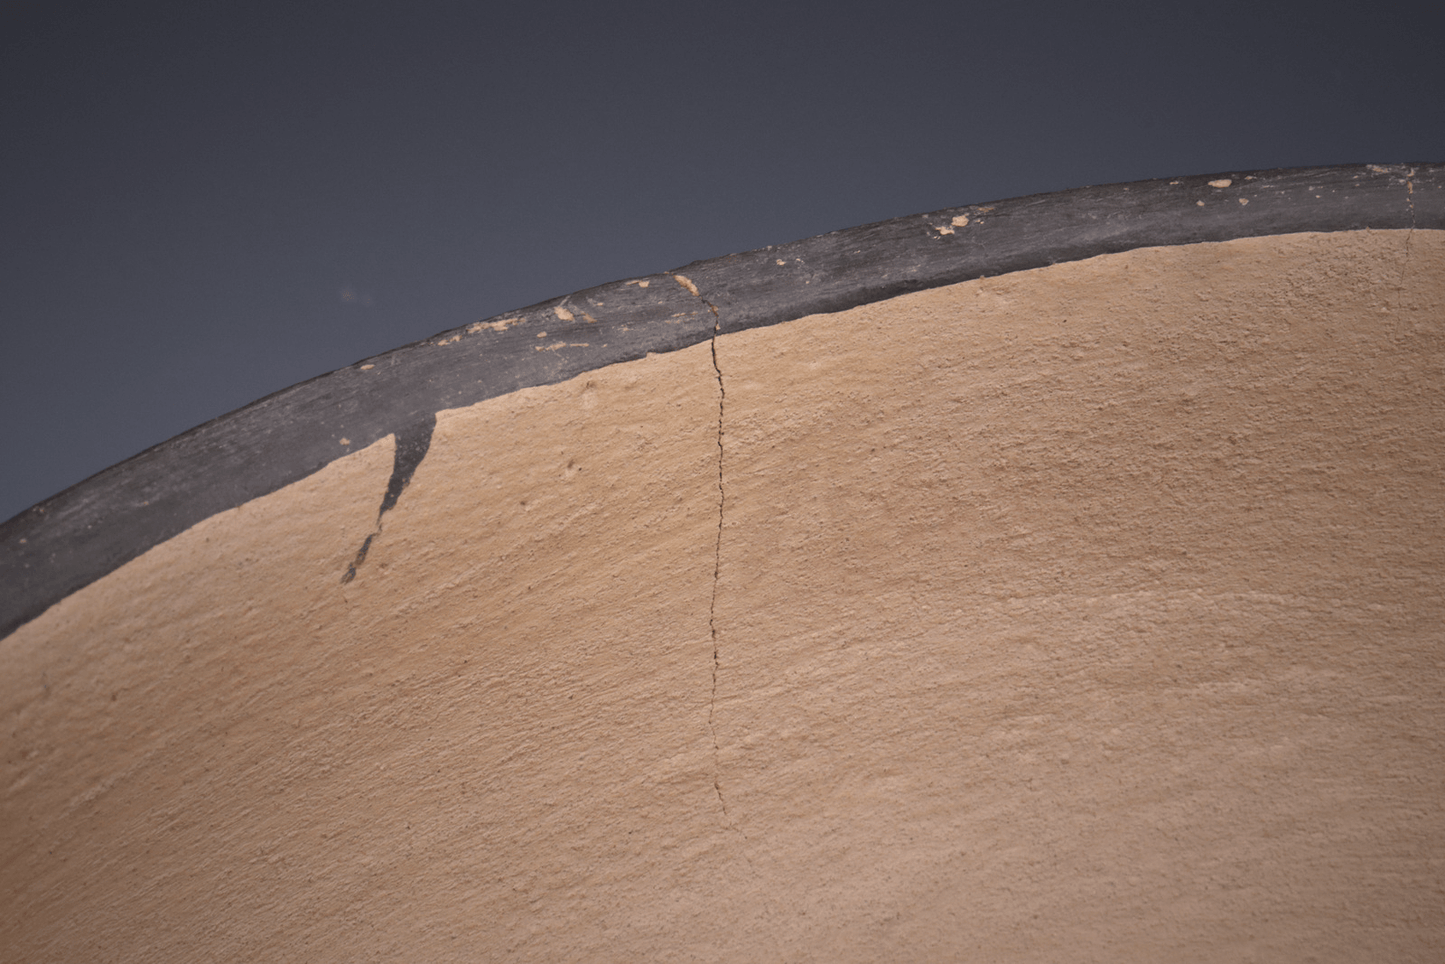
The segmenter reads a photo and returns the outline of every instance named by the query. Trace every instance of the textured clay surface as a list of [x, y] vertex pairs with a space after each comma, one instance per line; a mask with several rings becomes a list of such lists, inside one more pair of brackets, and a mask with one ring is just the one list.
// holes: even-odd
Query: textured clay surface
[[0, 643], [4, 753], [0, 779], [0, 959], [20, 961], [935, 960], [1436, 961], [1445, 948], [1445, 231], [1295, 235], [1136, 251], [956, 285], [761, 329], [439, 414], [430, 449], [395, 507], [376, 519], [394, 461], [388, 438], [280, 491], [209, 519], [68, 598]]

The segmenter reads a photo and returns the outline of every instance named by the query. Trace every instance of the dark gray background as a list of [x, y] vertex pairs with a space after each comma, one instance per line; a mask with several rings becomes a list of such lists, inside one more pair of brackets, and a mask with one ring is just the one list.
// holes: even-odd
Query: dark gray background
[[267, 393], [418, 338], [594, 284], [903, 214], [1089, 184], [1272, 167], [1445, 159], [1445, 32], [1440, 4], [887, 3], [559, 4], [404, 3], [94, 4], [51, 1], [0, 6], [0, 406], [0, 520], [117, 461]]

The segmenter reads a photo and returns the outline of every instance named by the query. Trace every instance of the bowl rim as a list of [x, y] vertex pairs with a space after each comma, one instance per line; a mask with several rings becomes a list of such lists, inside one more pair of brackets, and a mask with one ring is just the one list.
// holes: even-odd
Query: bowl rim
[[1398, 229], [1445, 229], [1445, 162], [1349, 165], [1205, 174], [1078, 188], [905, 216], [593, 287], [447, 331], [291, 386], [180, 434], [77, 483], [0, 524], [0, 640], [68, 596], [204, 519], [289, 485], [391, 434], [397, 440], [395, 466], [380, 511], [389, 509], [426, 453], [436, 414], [530, 387], [559, 383], [587, 371], [705, 342], [725, 334], [882, 301], [905, 293], [1128, 250], [1297, 233]]

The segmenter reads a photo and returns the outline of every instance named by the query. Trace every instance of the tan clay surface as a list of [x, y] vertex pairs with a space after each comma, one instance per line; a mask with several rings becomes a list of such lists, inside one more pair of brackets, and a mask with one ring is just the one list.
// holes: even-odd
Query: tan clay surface
[[204, 522], [69, 598], [1, 642], [0, 961], [417, 961], [540, 960], [1439, 961], [1445, 939], [1445, 232], [1399, 231], [1264, 238], [1126, 253], [954, 286], [730, 336], [699, 346], [440, 414], [432, 448], [350, 584], [340, 578], [370, 532], [392, 467], [390, 441], [346, 457], [307, 480]]

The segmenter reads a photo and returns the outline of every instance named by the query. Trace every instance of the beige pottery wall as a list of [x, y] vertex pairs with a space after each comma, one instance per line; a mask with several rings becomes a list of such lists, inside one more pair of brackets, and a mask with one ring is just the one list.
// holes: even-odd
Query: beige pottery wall
[[66, 599], [0, 643], [5, 752], [0, 778], [0, 958], [9, 961], [878, 961], [1440, 961], [1445, 949], [1445, 231], [1382, 231], [1288, 236], [1135, 251], [966, 283], [751, 331], [440, 414], [431, 449], [350, 583], [341, 578], [370, 532], [392, 467], [389, 439], [278, 492], [210, 518]]

